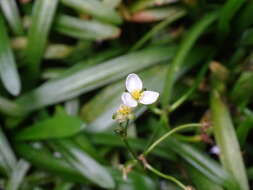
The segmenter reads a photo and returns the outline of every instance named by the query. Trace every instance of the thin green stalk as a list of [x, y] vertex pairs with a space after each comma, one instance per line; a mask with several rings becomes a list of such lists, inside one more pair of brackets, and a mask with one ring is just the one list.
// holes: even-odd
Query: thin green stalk
[[187, 128], [200, 127], [202, 126], [202, 124], [196, 123], [190, 123], [192, 124], [188, 124], [182, 125], [173, 129], [166, 133], [153, 143], [143, 154], [145, 156], [146, 156], [158, 145], [169, 136], [173, 134], [174, 133]]
[[138, 160], [137, 154], [135, 152], [131, 147], [128, 142], [127, 140], [128, 139], [124, 137], [122, 138], [121, 138], [125, 145], [128, 150], [131, 154], [134, 159]]
[[151, 166], [152, 165], [147, 164], [145, 165], [147, 169], [159, 176], [164, 178], [173, 182], [183, 189], [186, 190], [187, 190], [187, 186], [186, 186], [179, 181], [175, 178], [172, 176], [167, 175], [162, 173], [156, 169]]

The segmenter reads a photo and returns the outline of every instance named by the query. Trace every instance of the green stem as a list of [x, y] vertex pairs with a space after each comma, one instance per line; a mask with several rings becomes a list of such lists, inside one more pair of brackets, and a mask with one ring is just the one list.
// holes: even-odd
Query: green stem
[[145, 165], [147, 169], [159, 176], [164, 178], [173, 182], [183, 189], [186, 190], [187, 188], [187, 187], [175, 178], [172, 176], [167, 175], [162, 173], [156, 169], [151, 166], [152, 165], [147, 164]]
[[123, 137], [121, 138], [125, 145], [128, 150], [131, 154], [134, 159], [138, 160], [137, 154], [135, 152], [131, 147], [128, 142], [126, 137]]
[[142, 154], [146, 156], [147, 155], [158, 145], [169, 136], [178, 131], [188, 128], [197, 127], [201, 127], [202, 125], [203, 124], [195, 123], [190, 123], [192, 124], [188, 124], [182, 125], [173, 129], [166, 133], [153, 143], [153, 144]]

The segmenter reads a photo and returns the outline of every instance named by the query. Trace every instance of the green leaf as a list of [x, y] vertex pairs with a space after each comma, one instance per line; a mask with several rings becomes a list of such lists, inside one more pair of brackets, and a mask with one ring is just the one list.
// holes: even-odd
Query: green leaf
[[251, 19], [251, 15], [253, 11], [253, 1], [248, 1], [240, 12], [240, 13], [236, 19], [236, 25], [234, 27], [237, 31], [238, 35], [239, 34], [245, 29], [251, 25], [253, 24], [253, 20]]
[[224, 189], [220, 186], [214, 183], [204, 176], [197, 170], [194, 167], [187, 165], [187, 168], [188, 172], [187, 172], [193, 182], [193, 183], [197, 188], [199, 190], [222, 190]]
[[253, 43], [253, 28], [250, 28], [244, 31], [239, 43], [241, 44], [239, 45], [246, 46], [251, 46]]
[[31, 79], [38, 78], [37, 74], [39, 73], [41, 58], [42, 60], [49, 33], [52, 23], [56, 10], [58, 4], [58, 0], [36, 0], [33, 6], [32, 23], [29, 29], [28, 40], [27, 49], [26, 47], [25, 54], [25, 63], [27, 67], [29, 76]]
[[242, 106], [246, 106], [249, 101], [251, 100], [253, 93], [253, 86], [252, 82], [253, 78], [253, 72], [249, 71], [246, 71], [241, 74], [241, 75], [234, 85], [234, 86], [231, 92], [230, 96], [233, 102], [237, 104], [235, 105]]
[[240, 186], [240, 190], [249, 190], [248, 182], [247, 178], [244, 164], [239, 145], [236, 135], [235, 131], [229, 111], [224, 102], [222, 101], [221, 96], [217, 90], [214, 88], [211, 97], [211, 111], [212, 123], [214, 127], [214, 131], [215, 137], [217, 144], [221, 151], [220, 156], [223, 167], [233, 175]]
[[238, 139], [240, 143], [241, 147], [245, 147], [244, 146], [246, 143], [247, 138], [250, 134], [250, 132], [253, 126], [253, 113], [251, 111], [247, 110], [247, 114], [246, 112], [245, 117], [241, 122], [240, 120], [240, 123], [236, 131]]
[[63, 179], [70, 180], [76, 182], [80, 182], [85, 183], [87, 182], [86, 178], [83, 178], [77, 170], [72, 167], [66, 162], [60, 158], [58, 158], [54, 156], [47, 151], [46, 151], [41, 148], [35, 148], [30, 145], [23, 143], [18, 142], [16, 143], [15, 144], [15, 148], [19, 155], [36, 167], [53, 174], [65, 178]]
[[131, 49], [131, 51], [133, 51], [139, 49], [141, 47], [152, 37], [167, 26], [167, 25], [172, 23], [185, 15], [186, 13], [184, 9], [179, 9], [174, 8], [170, 9], [170, 16], [165, 19], [157, 24], [149, 31], [141, 37], [141, 39], [137, 41]]
[[11, 116], [15, 117], [22, 116], [26, 113], [25, 112], [22, 108], [21, 106], [10, 100], [4, 98], [0, 96], [0, 112], [5, 114]]
[[65, 5], [70, 7], [82, 13], [87, 13], [94, 17], [99, 19], [99, 20], [107, 22], [116, 24], [120, 24], [122, 22], [121, 18], [115, 10], [108, 6], [107, 6], [100, 1], [98, 0], [84, 0], [86, 1], [80, 0], [61, 0], [61, 2]]
[[8, 91], [10, 93], [15, 96], [19, 94], [21, 89], [21, 87], [19, 75], [17, 70], [15, 61], [13, 53], [11, 49], [6, 27], [1, 14], [0, 15], [0, 43], [0, 77], [3, 83], [3, 84]]
[[54, 116], [45, 120], [37, 122], [33, 125], [22, 130], [16, 135], [16, 140], [41, 140], [59, 138], [63, 138], [75, 135], [84, 129], [85, 125], [78, 117], [74, 116], [67, 115], [66, 113], [56, 113]]
[[[1, 0], [0, 3], [1, 8], [3, 13], [11, 28], [13, 32], [17, 35], [21, 35], [23, 34], [23, 30], [20, 15], [18, 9], [18, 8], [17, 4], [15, 0]], [[1, 33], [2, 35], [2, 32]]]
[[180, 71], [183, 64], [186, 59], [186, 57], [196, 41], [209, 25], [211, 25], [216, 19], [218, 15], [217, 12], [211, 12], [213, 13], [209, 13], [203, 17], [190, 29], [185, 37], [182, 42], [172, 62], [168, 67], [168, 71], [164, 88], [163, 93], [161, 99], [163, 107], [166, 107], [169, 102], [170, 101], [173, 89], [174, 81], [175, 83], [174, 77], [175, 79], [174, 74], [175, 75]]
[[7, 183], [6, 188], [6, 190], [18, 190], [30, 166], [29, 163], [21, 159], [16, 165], [12, 173], [10, 178]]
[[89, 21], [91, 20], [84, 20], [69, 16], [65, 15], [60, 15], [62, 16], [58, 16], [55, 22], [55, 27], [54, 25], [55, 30], [61, 33], [71, 37], [79, 39], [98, 40], [102, 40], [115, 38], [119, 36], [120, 34], [120, 29], [112, 25], [106, 24], [95, 20]]
[[85, 177], [94, 183], [98, 185], [103, 188], [106, 188], [111, 189], [115, 187], [115, 183], [111, 175], [103, 166], [98, 163], [87, 154], [83, 151], [74, 143], [69, 140], [59, 140], [54, 143], [55, 149], [61, 153], [66, 161], [77, 170]]
[[227, 0], [225, 4], [221, 10], [219, 18], [219, 29], [221, 34], [218, 35], [225, 35], [229, 32], [230, 28], [230, 22], [233, 17], [243, 4], [244, 2], [245, 4], [245, 0]]
[[178, 154], [186, 161], [203, 175], [215, 183], [223, 186], [230, 190], [239, 190], [238, 184], [230, 174], [221, 168], [221, 166], [215, 161], [210, 158], [202, 152], [192, 146], [191, 145], [180, 142], [172, 138], [166, 140], [167, 142], [165, 143], [167, 143], [166, 147], [174, 151]]
[[[131, 53], [109, 60], [97, 65], [93, 66], [87, 68], [85, 64], [82, 66], [85, 68], [79, 67], [72, 72], [67, 72], [58, 78], [45, 83], [38, 88], [20, 97], [17, 102], [23, 107], [30, 111], [34, 110], [66, 100], [70, 99], [114, 81], [126, 76], [128, 73], [135, 72], [153, 65], [161, 62], [167, 60], [171, 59], [175, 51], [175, 47], [154, 47], [145, 49], [137, 52]], [[31, 105], [31, 100], [33, 102]]]
[[16, 158], [12, 149], [10, 146], [8, 141], [5, 135], [0, 126], [0, 168], [1, 166], [4, 170], [5, 174], [10, 175], [11, 175], [11, 173], [14, 169], [16, 165]]

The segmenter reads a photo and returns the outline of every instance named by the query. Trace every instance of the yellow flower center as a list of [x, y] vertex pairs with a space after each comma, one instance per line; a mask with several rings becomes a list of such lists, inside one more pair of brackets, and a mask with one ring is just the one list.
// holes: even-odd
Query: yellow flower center
[[140, 99], [142, 95], [142, 91], [140, 90], [135, 90], [131, 92], [132, 97], [136, 100], [139, 100]]
[[123, 105], [122, 104], [118, 110], [118, 114], [119, 113], [123, 115], [129, 115], [132, 111], [132, 110], [129, 106]]

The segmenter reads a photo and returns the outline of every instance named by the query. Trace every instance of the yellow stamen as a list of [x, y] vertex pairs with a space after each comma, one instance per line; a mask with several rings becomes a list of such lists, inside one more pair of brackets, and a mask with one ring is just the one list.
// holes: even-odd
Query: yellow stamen
[[136, 100], [139, 100], [140, 99], [142, 95], [142, 91], [140, 90], [135, 90], [131, 92], [132, 97]]
[[123, 115], [129, 115], [132, 111], [132, 110], [129, 106], [123, 105], [121, 105], [117, 112]]

